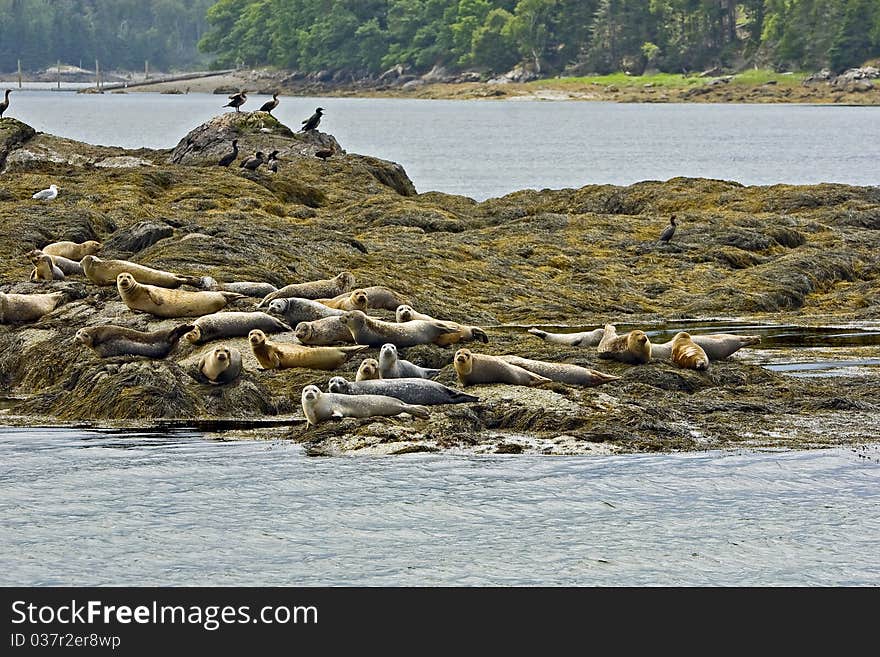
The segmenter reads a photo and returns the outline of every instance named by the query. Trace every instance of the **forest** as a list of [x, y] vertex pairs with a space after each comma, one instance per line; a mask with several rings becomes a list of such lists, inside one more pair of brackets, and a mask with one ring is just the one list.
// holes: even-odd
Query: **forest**
[[63, 0], [0, 0], [0, 70], [14, 70], [19, 58], [28, 70], [61, 62], [86, 65], [98, 57], [106, 68], [139, 69], [147, 59], [158, 69], [180, 69], [209, 63], [216, 68], [270, 66], [307, 72], [344, 71], [354, 76], [371, 76], [398, 65], [418, 74], [439, 65], [451, 71], [472, 70], [500, 74], [520, 64], [539, 75], [580, 75], [621, 71], [636, 74], [655, 72], [688, 73], [718, 67], [736, 69], [751, 67], [806, 71], [828, 68], [836, 73], [880, 57], [880, 0], [465, 0]]

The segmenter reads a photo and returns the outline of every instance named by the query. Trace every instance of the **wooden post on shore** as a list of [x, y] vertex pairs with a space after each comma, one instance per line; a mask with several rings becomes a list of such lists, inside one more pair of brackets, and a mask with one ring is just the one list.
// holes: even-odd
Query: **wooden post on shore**
[[145, 60], [145, 80], [148, 79], [149, 79], [149, 65], [148, 60]]
[[57, 87], [59, 91], [61, 88], [61, 75], [60, 62], [60, 58], [57, 62]]
[[95, 62], [96, 86], [99, 93], [101, 92], [101, 79], [100, 72], [99, 61], [96, 57]]
[[22, 79], [21, 60], [19, 59], [17, 60], [18, 74], [18, 86], [20, 90], [22, 87]]

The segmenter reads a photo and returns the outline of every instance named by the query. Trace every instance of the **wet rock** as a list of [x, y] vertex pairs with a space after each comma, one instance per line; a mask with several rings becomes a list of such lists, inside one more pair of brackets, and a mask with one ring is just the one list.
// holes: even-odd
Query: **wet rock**
[[135, 253], [143, 250], [151, 246], [160, 240], [169, 237], [174, 233], [174, 229], [169, 225], [152, 221], [142, 221], [128, 228], [118, 230], [104, 244], [104, 252], [118, 252]]

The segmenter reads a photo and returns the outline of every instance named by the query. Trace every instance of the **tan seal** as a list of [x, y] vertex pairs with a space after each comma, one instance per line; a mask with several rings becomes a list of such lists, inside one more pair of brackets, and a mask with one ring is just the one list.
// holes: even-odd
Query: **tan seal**
[[355, 277], [349, 271], [343, 271], [333, 278], [288, 285], [265, 296], [257, 307], [267, 307], [272, 300], [285, 298], [300, 298], [307, 299], [332, 298], [349, 291], [354, 287]]
[[130, 272], [123, 272], [117, 276], [117, 289], [123, 302], [131, 309], [143, 311], [158, 317], [196, 317], [217, 312], [231, 301], [244, 296], [238, 293], [214, 291], [190, 291], [166, 288], [138, 283]]
[[331, 308], [345, 311], [360, 310], [366, 310], [368, 306], [368, 298], [366, 292], [362, 289], [356, 289], [349, 293], [345, 293], [337, 296], [331, 299], [317, 299], [315, 300]]
[[50, 243], [41, 249], [45, 254], [55, 256], [61, 256], [70, 260], [79, 261], [84, 257], [88, 255], [93, 255], [101, 249], [102, 245], [99, 241], [90, 240], [82, 243], [77, 243], [70, 241], [62, 241]]
[[459, 380], [464, 385], [471, 385], [485, 383], [505, 383], [517, 385], [532, 386], [551, 381], [549, 379], [518, 366], [507, 362], [497, 357], [484, 354], [476, 354], [467, 349], [460, 349], [454, 354], [453, 365]]
[[190, 324], [184, 324], [177, 327], [150, 332], [145, 332], [125, 327], [113, 325], [105, 325], [83, 328], [78, 330], [74, 338], [91, 349], [102, 358], [106, 358], [118, 356], [142, 356], [155, 359], [165, 358], [174, 348], [185, 333], [194, 327]]
[[415, 320], [403, 323], [388, 322], [365, 315], [362, 311], [357, 310], [344, 313], [343, 319], [348, 327], [356, 343], [374, 346], [380, 346], [386, 343], [390, 343], [400, 347], [406, 347], [421, 344], [436, 343], [440, 336], [450, 333], [457, 333], [460, 327], [453, 323], [437, 321]]
[[316, 347], [290, 343], [274, 342], [269, 341], [261, 330], [252, 330], [248, 337], [254, 355], [263, 369], [309, 368], [313, 369], [330, 370], [336, 369], [349, 359], [355, 354], [366, 348], [365, 346]]
[[368, 300], [368, 308], [395, 311], [400, 305], [409, 303], [407, 299], [397, 292], [389, 288], [382, 286], [370, 286], [363, 289], [367, 296]]
[[353, 338], [347, 326], [342, 320], [342, 316], [333, 316], [306, 322], [299, 322], [296, 326], [294, 333], [298, 341], [305, 345], [322, 346], [344, 343], [353, 343]]
[[10, 324], [25, 323], [35, 321], [56, 308], [63, 297], [63, 292], [56, 292], [45, 294], [24, 294], [4, 293], [0, 292], [0, 324]]
[[226, 384], [235, 380], [240, 376], [242, 368], [241, 352], [237, 349], [223, 344], [212, 349], [207, 353], [203, 355], [199, 362], [199, 371], [211, 384], [218, 385]]
[[558, 363], [528, 359], [513, 355], [499, 356], [505, 361], [523, 368], [557, 382], [594, 387], [620, 379], [618, 377], [595, 370], [567, 363]]
[[685, 332], [679, 332], [674, 337], [672, 341], [671, 360], [679, 367], [703, 371], [709, 369], [709, 359], [704, 350], [692, 340], [690, 335]]
[[[704, 350], [710, 361], [725, 359], [743, 347], [760, 343], [760, 336], [750, 336], [721, 333], [723, 334], [710, 334], [692, 335], [691, 339]], [[667, 342], [658, 345], [652, 344], [652, 358], [660, 360], [671, 358], [672, 350], [672, 339]]]
[[[448, 333], [438, 338], [435, 343], [441, 346], [446, 346], [463, 342], [481, 341], [488, 344], [488, 335], [480, 327], [464, 325], [454, 322], [448, 321], [448, 323], [457, 325], [458, 329], [455, 333]], [[426, 321], [439, 321], [430, 316], [416, 311], [408, 304], [401, 304], [395, 310], [395, 315], [397, 323], [404, 323], [415, 320]]]
[[360, 364], [356, 376], [356, 381], [375, 380], [380, 378], [379, 365], [377, 360], [372, 358], [365, 358]]
[[598, 328], [591, 331], [572, 333], [554, 333], [542, 330], [532, 326], [527, 332], [538, 337], [549, 343], [571, 346], [587, 347], [598, 346], [604, 334], [604, 328]]
[[309, 385], [303, 388], [301, 395], [302, 408], [309, 425], [316, 426], [319, 422], [332, 418], [352, 417], [359, 418], [382, 416], [393, 416], [406, 413], [419, 418], [428, 418], [431, 414], [425, 406], [408, 404], [394, 397], [375, 394], [352, 395], [329, 393], [322, 393], [317, 386]]
[[[61, 256], [55, 256], [48, 254], [51, 259], [53, 264], [61, 270], [65, 276], [72, 275], [83, 275], [84, 272], [79, 261], [75, 261]], [[45, 254], [40, 249], [34, 249], [27, 254], [32, 263], [34, 258]]]
[[30, 280], [37, 281], [42, 281], [65, 280], [65, 274], [59, 267], [55, 265], [51, 256], [42, 253], [39, 255], [33, 255], [29, 258], [34, 266], [30, 276]]
[[651, 361], [651, 344], [646, 334], [640, 330], [634, 330], [618, 337], [615, 326], [606, 323], [603, 337], [598, 346], [597, 353], [600, 358], [616, 360], [628, 364], [643, 364]]
[[186, 276], [153, 268], [123, 260], [103, 260], [93, 255], [87, 255], [80, 261], [84, 272], [89, 281], [102, 286], [115, 284], [119, 274], [124, 272], [131, 274], [138, 283], [168, 288], [177, 288], [184, 284], [189, 284], [198, 287], [200, 282], [199, 277]]

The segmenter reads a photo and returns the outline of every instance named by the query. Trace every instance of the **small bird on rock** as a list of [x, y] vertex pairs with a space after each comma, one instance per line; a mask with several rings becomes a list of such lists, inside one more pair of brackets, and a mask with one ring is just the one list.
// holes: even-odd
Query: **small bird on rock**
[[223, 167], [227, 167], [237, 158], [238, 154], [238, 139], [233, 139], [232, 144], [233, 150], [229, 153], [225, 154], [220, 160], [218, 164]]
[[261, 165], [265, 162], [263, 153], [257, 150], [254, 155], [247, 158], [239, 165], [240, 168], [244, 168], [249, 170], [254, 171]]
[[279, 104], [278, 93], [273, 93], [273, 99], [266, 102], [260, 107], [260, 111], [266, 112], [270, 114], [275, 107]]
[[322, 117], [323, 108], [318, 107], [313, 115], [306, 120], [302, 121], [303, 127], [300, 131], [311, 131], [317, 129]]
[[676, 218], [673, 214], [670, 219], [670, 224], [664, 229], [659, 238], [660, 242], [664, 243], [668, 243], [673, 236], [676, 230]]
[[238, 93], [228, 96], [231, 101], [222, 107], [234, 107], [237, 113], [240, 111], [240, 107], [247, 101], [246, 92], [244, 90]]

